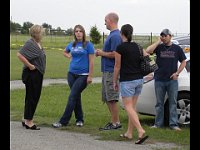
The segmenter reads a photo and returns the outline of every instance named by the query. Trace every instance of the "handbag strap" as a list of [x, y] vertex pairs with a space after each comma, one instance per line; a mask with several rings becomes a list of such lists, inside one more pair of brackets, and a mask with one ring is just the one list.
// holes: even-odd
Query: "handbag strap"
[[139, 45], [141, 44], [136, 43], [138, 46], [140, 52], [140, 56], [143, 57], [143, 50], [142, 46]]

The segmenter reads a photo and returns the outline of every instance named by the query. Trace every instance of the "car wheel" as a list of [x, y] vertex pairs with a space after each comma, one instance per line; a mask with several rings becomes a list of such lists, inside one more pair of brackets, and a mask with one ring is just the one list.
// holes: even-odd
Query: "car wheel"
[[[190, 125], [190, 94], [188, 93], [179, 93], [178, 96], [177, 101], [177, 105], [178, 121], [179, 125]], [[168, 99], [165, 104], [164, 121], [165, 126], [168, 126], [169, 124], [169, 109], [168, 105], [169, 107]]]

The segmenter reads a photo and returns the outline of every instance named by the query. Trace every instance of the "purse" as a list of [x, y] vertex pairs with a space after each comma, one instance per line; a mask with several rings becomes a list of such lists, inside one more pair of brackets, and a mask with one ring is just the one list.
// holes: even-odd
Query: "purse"
[[148, 74], [153, 72], [158, 69], [158, 66], [153, 59], [152, 61], [150, 57], [148, 56], [150, 55], [144, 56], [143, 53], [143, 48], [139, 46], [140, 53], [140, 57], [141, 63], [140, 62], [141, 72], [143, 76], [149, 75]]

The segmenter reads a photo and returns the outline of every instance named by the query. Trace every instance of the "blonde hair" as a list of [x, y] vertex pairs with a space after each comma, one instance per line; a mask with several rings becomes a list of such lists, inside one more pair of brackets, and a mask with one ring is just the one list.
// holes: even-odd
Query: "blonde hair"
[[42, 26], [40, 25], [33, 25], [30, 29], [29, 34], [30, 32], [31, 37], [33, 38], [38, 42], [40, 42], [42, 38], [42, 36], [44, 32], [44, 30]]

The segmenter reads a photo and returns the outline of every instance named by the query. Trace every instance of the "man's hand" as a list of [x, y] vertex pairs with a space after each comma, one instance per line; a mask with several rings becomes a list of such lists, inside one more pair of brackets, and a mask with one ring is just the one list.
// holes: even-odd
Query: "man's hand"
[[96, 57], [101, 56], [102, 56], [103, 51], [100, 49], [96, 49], [95, 54]]

